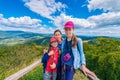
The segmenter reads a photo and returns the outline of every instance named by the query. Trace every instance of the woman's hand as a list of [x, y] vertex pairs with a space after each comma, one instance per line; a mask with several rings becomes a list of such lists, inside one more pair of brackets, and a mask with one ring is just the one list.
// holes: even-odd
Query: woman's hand
[[56, 38], [58, 39], [58, 43], [61, 44], [62, 42], [62, 41], [61, 37]]
[[54, 62], [51, 66], [50, 64], [51, 69], [52, 69], [56, 68], [56, 64]]
[[53, 50], [49, 52], [48, 55], [50, 56], [54, 54], [54, 51]]
[[87, 74], [89, 74], [96, 78], [97, 78], [96, 74], [88, 69], [85, 65], [82, 65], [81, 68], [84, 74], [87, 76]]

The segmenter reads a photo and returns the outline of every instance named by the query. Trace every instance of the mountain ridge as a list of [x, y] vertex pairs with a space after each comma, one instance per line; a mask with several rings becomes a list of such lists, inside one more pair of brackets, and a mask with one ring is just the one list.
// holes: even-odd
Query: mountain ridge
[[[7, 45], [22, 44], [26, 43], [37, 42], [39, 45], [40, 43], [41, 45], [40, 41], [45, 40], [47, 40], [48, 43], [49, 40], [51, 36], [52, 38], [53, 34], [46, 34], [36, 33], [21, 31], [0, 31], [0, 45]], [[76, 36], [82, 39], [82, 40], [86, 40], [95, 39], [100, 37], [109, 38], [113, 38], [120, 39], [118, 36], [118, 38], [114, 37], [104, 36], [90, 36], [78, 35]], [[63, 38], [65, 37], [64, 33], [63, 36], [62, 34]], [[46, 44], [47, 43], [42, 43], [42, 44]]]

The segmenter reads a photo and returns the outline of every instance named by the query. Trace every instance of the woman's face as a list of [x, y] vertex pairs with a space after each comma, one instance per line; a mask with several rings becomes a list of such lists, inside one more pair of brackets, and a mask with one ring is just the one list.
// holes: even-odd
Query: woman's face
[[74, 30], [71, 28], [65, 28], [64, 31], [65, 29], [65, 33], [67, 37], [72, 37]]
[[54, 36], [58, 39], [60, 38], [61, 40], [62, 36], [60, 32], [55, 32]]

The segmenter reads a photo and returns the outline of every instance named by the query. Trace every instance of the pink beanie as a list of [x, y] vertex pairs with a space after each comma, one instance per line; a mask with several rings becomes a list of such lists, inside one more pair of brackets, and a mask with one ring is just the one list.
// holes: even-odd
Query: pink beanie
[[69, 21], [65, 23], [64, 28], [70, 28], [74, 29], [74, 23], [71, 21]]

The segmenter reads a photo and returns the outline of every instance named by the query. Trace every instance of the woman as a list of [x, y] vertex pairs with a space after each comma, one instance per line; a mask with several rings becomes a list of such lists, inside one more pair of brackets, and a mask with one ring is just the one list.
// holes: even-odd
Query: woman
[[82, 41], [81, 39], [76, 37], [74, 34], [74, 25], [72, 21], [68, 21], [64, 26], [65, 34], [66, 34], [66, 38], [62, 41], [62, 45], [61, 50], [62, 54], [61, 58], [62, 64], [62, 73], [61, 80], [73, 80], [74, 75], [75, 71], [75, 69], [76, 69], [80, 68], [87, 77], [87, 74], [90, 74], [95, 77], [97, 76], [94, 74], [94, 73], [87, 69], [85, 65], [86, 65], [85, 57], [83, 51]]
[[[63, 40], [61, 31], [58, 29], [59, 30], [55, 30], [54, 33], [54, 37], [56, 37], [58, 41], [58, 46], [59, 50], [61, 50], [62, 40]], [[61, 78], [61, 60], [59, 60], [59, 64], [57, 66], [57, 71], [58, 69], [57, 75], [57, 79], [55, 80], [60, 80]], [[60, 57], [61, 59], [61, 54], [59, 55]]]

